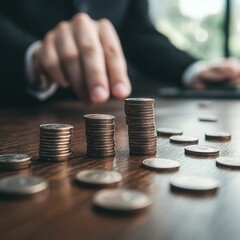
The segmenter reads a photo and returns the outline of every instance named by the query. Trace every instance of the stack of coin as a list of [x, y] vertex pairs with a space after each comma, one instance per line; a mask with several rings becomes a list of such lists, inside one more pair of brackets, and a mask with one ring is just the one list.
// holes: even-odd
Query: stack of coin
[[88, 156], [95, 157], [111, 157], [115, 156], [115, 117], [111, 115], [101, 114], [87, 114], [89, 115], [84, 115], [86, 130], [87, 153]]
[[71, 143], [73, 132], [73, 126], [66, 124], [58, 124], [52, 123], [54, 124], [44, 124], [40, 125], [40, 143], [39, 154], [40, 158], [45, 160], [52, 161], [68, 161], [71, 154]]
[[125, 106], [126, 122], [128, 126], [129, 143], [130, 155], [155, 155], [157, 151], [157, 138], [155, 122], [154, 107], [154, 100], [149, 98], [126, 98], [125, 101]]

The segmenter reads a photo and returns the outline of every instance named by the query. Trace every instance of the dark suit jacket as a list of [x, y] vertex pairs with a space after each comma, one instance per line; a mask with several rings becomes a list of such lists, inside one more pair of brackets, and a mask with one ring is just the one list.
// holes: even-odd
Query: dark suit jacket
[[183, 72], [195, 60], [187, 54], [177, 49], [170, 43], [166, 37], [156, 31], [149, 20], [148, 13], [148, 5], [147, 0], [0, 0], [0, 79], [1, 83], [0, 88], [0, 102], [17, 102], [30, 99], [24, 91], [25, 85], [24, 58], [26, 50], [31, 43], [37, 40], [42, 39], [45, 34], [62, 20], [69, 20], [77, 12], [82, 10], [87, 12], [93, 19], [107, 18], [111, 21], [117, 30], [120, 37], [127, 60], [143, 72], [151, 77], [170, 82], [180, 83], [180, 78]]

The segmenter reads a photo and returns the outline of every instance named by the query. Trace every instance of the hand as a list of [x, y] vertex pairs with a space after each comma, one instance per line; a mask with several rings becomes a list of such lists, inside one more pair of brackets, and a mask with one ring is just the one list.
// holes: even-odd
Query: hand
[[193, 88], [198, 89], [203, 89], [210, 85], [219, 84], [225, 84], [235, 86], [239, 84], [240, 78], [240, 64], [239, 60], [233, 58], [229, 58], [222, 61], [218, 64], [212, 65], [210, 65], [200, 72], [199, 73], [196, 80], [193, 85]]
[[47, 33], [44, 38], [40, 47], [35, 50], [33, 57], [34, 68], [35, 72], [41, 81], [45, 81], [55, 83], [64, 88], [71, 87], [78, 97], [83, 97], [86, 90], [92, 102], [103, 102], [107, 100], [111, 93], [114, 97], [122, 99], [127, 97], [131, 92], [131, 85], [127, 73], [126, 63], [119, 39], [115, 30], [111, 23], [105, 19], [97, 21], [92, 20], [87, 14], [79, 13], [74, 16], [70, 21], [65, 21], [61, 22], [52, 30]]

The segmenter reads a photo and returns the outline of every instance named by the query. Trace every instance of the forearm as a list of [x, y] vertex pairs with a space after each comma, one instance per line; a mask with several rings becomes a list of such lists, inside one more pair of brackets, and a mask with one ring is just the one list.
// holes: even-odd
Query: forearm
[[140, 69], [146, 74], [163, 81], [173, 82], [181, 85], [181, 81], [183, 73], [190, 65], [196, 61], [196, 60], [184, 52], [173, 46], [166, 37], [156, 31], [149, 19], [148, 14], [148, 6], [146, 0], [139, 0], [137, 1], [133, 1], [121, 30], [119, 31], [122, 43], [127, 59]]

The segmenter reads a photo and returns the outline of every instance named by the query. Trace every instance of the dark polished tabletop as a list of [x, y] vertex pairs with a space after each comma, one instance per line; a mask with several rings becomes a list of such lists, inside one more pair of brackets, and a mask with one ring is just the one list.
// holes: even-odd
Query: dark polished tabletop
[[[43, 177], [49, 182], [50, 186], [49, 190], [34, 197], [19, 199], [7, 199], [0, 197], [0, 239], [87, 239], [135, 239], [198, 240], [240, 240], [240, 171], [216, 166], [215, 157], [207, 158], [192, 157], [184, 154], [184, 145], [173, 144], [169, 142], [169, 138], [158, 138], [158, 151], [157, 156], [176, 160], [181, 164], [179, 171], [172, 173], [167, 172], [161, 173], [141, 168], [142, 160], [147, 157], [129, 157], [127, 129], [122, 101], [111, 101], [103, 105], [82, 105], [78, 102], [62, 102], [28, 108], [4, 109], [0, 110], [0, 154], [13, 153], [26, 153], [33, 156], [33, 163], [30, 169], [19, 171], [0, 171], [0, 178], [12, 175], [34, 175]], [[156, 99], [155, 103], [156, 127], [170, 127], [183, 129], [185, 135], [199, 137], [199, 144], [219, 147], [221, 156], [240, 157], [240, 101], [213, 101], [209, 108], [200, 108], [197, 100], [166, 100]], [[73, 183], [74, 177], [79, 170], [96, 168], [119, 171], [123, 176], [123, 180], [119, 187], [138, 189], [148, 194], [153, 202], [152, 206], [147, 210], [136, 215], [117, 216], [96, 211], [92, 206], [92, 198], [98, 190], [79, 186]], [[85, 131], [83, 117], [85, 113], [108, 113], [116, 116], [116, 147], [117, 153], [115, 158], [95, 159], [86, 156]], [[53, 122], [73, 124], [74, 128], [74, 134], [72, 146], [73, 153], [69, 162], [57, 163], [45, 162], [38, 159], [39, 137], [39, 124]], [[171, 191], [169, 183], [170, 178], [178, 174], [183, 174], [214, 178], [219, 181], [221, 185], [219, 190], [216, 194], [199, 196]], [[232, 136], [231, 141], [221, 142], [205, 141], [204, 133], [209, 130], [222, 130], [230, 132]], [[218, 122], [198, 122], [198, 116], [204, 114], [214, 114], [218, 116]]]

